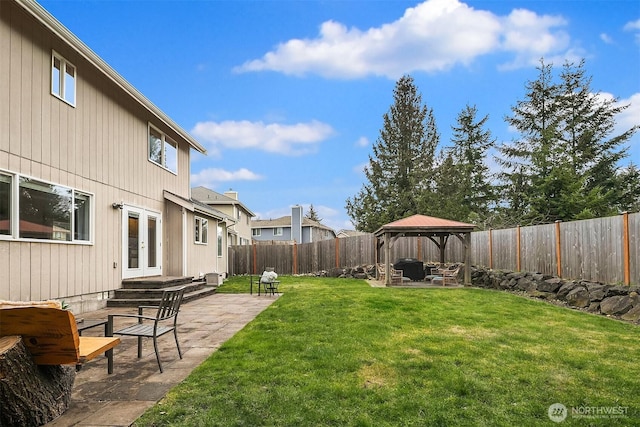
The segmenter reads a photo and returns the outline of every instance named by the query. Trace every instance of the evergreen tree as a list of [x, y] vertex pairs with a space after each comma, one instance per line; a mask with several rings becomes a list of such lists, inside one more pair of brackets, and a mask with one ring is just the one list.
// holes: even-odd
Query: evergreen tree
[[[489, 116], [477, 120], [477, 108], [467, 105], [459, 114], [457, 118], [457, 126], [452, 126], [452, 138], [453, 146], [450, 150], [452, 158], [452, 166], [458, 174], [457, 181], [457, 186], [451, 196], [456, 199], [457, 207], [454, 211], [445, 216], [446, 218], [483, 224], [488, 218], [492, 204], [494, 204], [495, 196], [489, 168], [484, 162], [488, 150], [495, 145], [495, 140], [492, 139], [490, 131], [484, 128]], [[444, 162], [445, 171], [441, 169], [440, 175], [447, 175], [446, 166]]]
[[305, 215], [306, 218], [310, 220], [316, 221], [316, 222], [320, 223], [322, 220], [318, 215], [317, 211], [314, 208], [312, 204], [311, 204], [309, 208], [309, 210]]
[[411, 76], [403, 76], [397, 82], [393, 92], [394, 103], [383, 117], [383, 127], [373, 147], [373, 155], [369, 155], [369, 164], [365, 171], [367, 181], [357, 195], [346, 200], [346, 210], [358, 230], [372, 232], [384, 224], [419, 212], [420, 207], [427, 204], [429, 193], [433, 191], [433, 165], [435, 149], [438, 143], [438, 136], [432, 111], [422, 104], [421, 97]]
[[519, 218], [526, 224], [562, 220], [566, 221], [614, 214], [633, 203], [633, 184], [640, 185], [631, 168], [629, 174], [623, 173], [619, 164], [628, 154], [623, 145], [639, 128], [634, 127], [619, 135], [611, 136], [615, 125], [615, 116], [629, 106], [615, 106], [616, 100], [605, 100], [591, 89], [591, 78], [586, 77], [583, 60], [577, 65], [566, 62], [560, 75], [560, 83], [554, 83], [552, 66], [541, 61], [538, 80], [527, 83], [525, 99], [512, 108], [513, 116], [506, 118], [507, 123], [520, 132], [520, 138], [509, 145], [500, 146], [500, 152], [503, 157], [497, 160], [505, 169], [501, 176], [503, 181], [505, 211], [502, 217]]

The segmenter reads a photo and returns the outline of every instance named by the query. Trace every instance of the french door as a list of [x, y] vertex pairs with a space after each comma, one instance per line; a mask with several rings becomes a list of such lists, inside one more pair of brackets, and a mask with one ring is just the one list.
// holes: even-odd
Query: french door
[[162, 234], [162, 220], [161, 213], [131, 206], [123, 205], [123, 278], [154, 276], [162, 274], [162, 254], [161, 250]]

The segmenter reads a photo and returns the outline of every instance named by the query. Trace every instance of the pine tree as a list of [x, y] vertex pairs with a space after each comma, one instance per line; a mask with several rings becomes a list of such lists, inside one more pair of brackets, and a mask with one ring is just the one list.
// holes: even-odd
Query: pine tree
[[394, 103], [383, 117], [383, 127], [373, 147], [373, 155], [369, 155], [369, 164], [365, 171], [367, 181], [357, 195], [346, 200], [346, 210], [358, 230], [372, 232], [384, 224], [419, 212], [420, 208], [428, 203], [429, 195], [433, 190], [433, 165], [435, 149], [438, 143], [438, 136], [432, 111], [422, 104], [422, 99], [411, 76], [404, 76], [397, 81], [393, 94]]
[[502, 174], [506, 208], [502, 216], [522, 219], [524, 224], [589, 218], [614, 214], [634, 204], [634, 185], [640, 186], [633, 172], [625, 174], [619, 162], [627, 156], [627, 150], [623, 145], [639, 128], [633, 127], [619, 135], [611, 136], [615, 126], [615, 117], [629, 106], [615, 106], [616, 100], [607, 100], [591, 90], [591, 78], [586, 76], [583, 60], [579, 64], [565, 63], [558, 83], [554, 83], [552, 66], [541, 61], [538, 80], [527, 83], [525, 99], [512, 108], [513, 116], [504, 119], [520, 133], [520, 138], [511, 144], [500, 146], [500, 152], [503, 157], [497, 160], [506, 169]]
[[457, 126], [452, 126], [452, 140], [453, 146], [450, 150], [452, 158], [452, 165], [458, 175], [458, 185], [453, 196], [457, 201], [457, 209], [446, 217], [452, 219], [463, 221], [484, 223], [487, 219], [495, 199], [495, 192], [491, 180], [490, 168], [484, 163], [488, 150], [495, 145], [495, 140], [491, 139], [491, 131], [484, 129], [489, 116], [477, 120], [477, 108], [467, 105], [459, 114], [457, 118]]
[[309, 210], [305, 215], [306, 218], [310, 220], [316, 221], [316, 222], [320, 223], [322, 220], [318, 215], [317, 211], [314, 208], [312, 204], [311, 204], [309, 208]]

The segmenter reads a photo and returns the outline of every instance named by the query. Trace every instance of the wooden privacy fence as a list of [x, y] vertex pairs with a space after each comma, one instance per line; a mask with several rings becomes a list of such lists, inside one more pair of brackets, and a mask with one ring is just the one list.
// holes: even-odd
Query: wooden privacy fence
[[[538, 272], [570, 279], [581, 279], [606, 283], [640, 284], [640, 213], [624, 213], [617, 216], [578, 221], [475, 232], [471, 233], [472, 264], [502, 270]], [[279, 274], [306, 274], [334, 268], [345, 268], [376, 263], [375, 238], [373, 234], [301, 244], [258, 244], [229, 247], [229, 274], [259, 274], [266, 267], [274, 267]], [[413, 258], [426, 262], [438, 261], [439, 253], [437, 248], [427, 237], [401, 237], [391, 242], [391, 262], [403, 258]], [[464, 249], [459, 239], [449, 238], [445, 254], [445, 262], [462, 262], [464, 258]]]

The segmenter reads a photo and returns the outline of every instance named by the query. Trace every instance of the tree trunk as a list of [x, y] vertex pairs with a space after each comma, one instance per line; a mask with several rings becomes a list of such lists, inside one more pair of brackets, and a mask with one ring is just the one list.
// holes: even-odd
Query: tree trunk
[[49, 422], [61, 415], [67, 410], [75, 377], [75, 370], [73, 366], [55, 365], [51, 366], [35, 365], [20, 336], [0, 337], [0, 426], [40, 426]]

